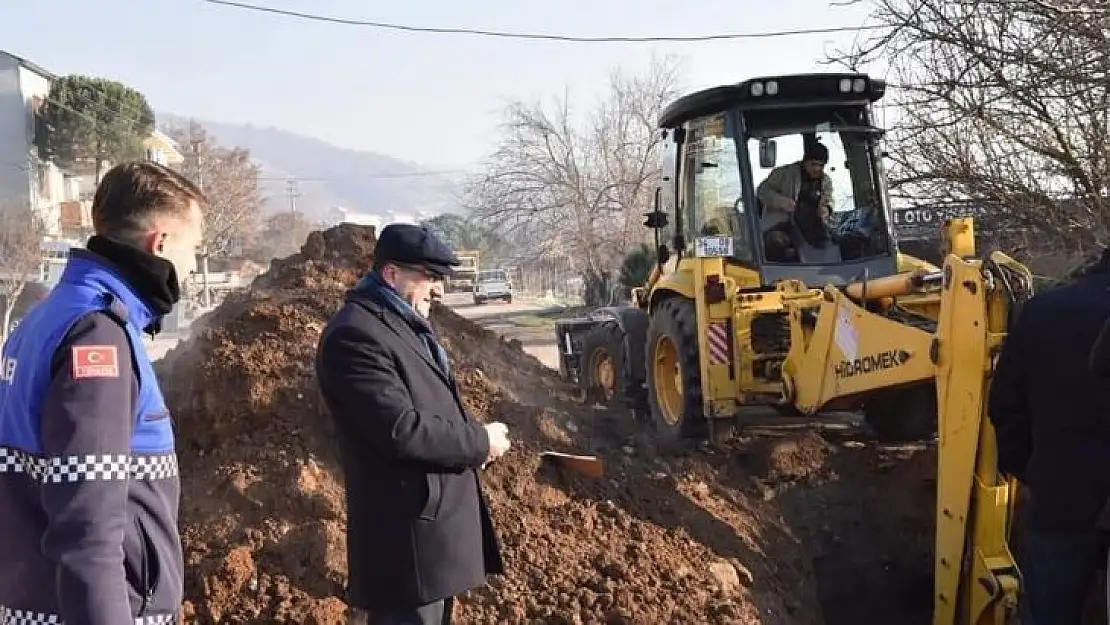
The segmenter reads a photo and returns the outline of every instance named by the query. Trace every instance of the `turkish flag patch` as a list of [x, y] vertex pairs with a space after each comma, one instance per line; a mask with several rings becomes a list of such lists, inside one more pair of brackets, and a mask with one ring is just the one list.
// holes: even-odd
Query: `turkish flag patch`
[[108, 345], [94, 345], [86, 346], [72, 346], [72, 356], [73, 378], [78, 379], [103, 378], [115, 378], [119, 377], [118, 355], [116, 346]]

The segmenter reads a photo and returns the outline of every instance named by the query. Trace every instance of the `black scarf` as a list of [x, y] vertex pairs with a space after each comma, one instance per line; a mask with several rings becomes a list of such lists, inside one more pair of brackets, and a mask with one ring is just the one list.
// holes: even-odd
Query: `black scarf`
[[153, 323], [143, 330], [155, 335], [161, 329], [161, 317], [169, 313], [180, 298], [180, 284], [173, 264], [162, 258], [100, 235], [93, 235], [86, 244], [87, 250], [103, 258], [120, 277], [132, 287], [140, 298], [150, 306], [155, 315]]
[[801, 176], [801, 187], [796, 203], [794, 219], [803, 238], [812, 246], [818, 248], [823, 247], [829, 236], [823, 220], [820, 215], [820, 208], [822, 197], [822, 178], [810, 178], [803, 166], [799, 165], [802, 169]]

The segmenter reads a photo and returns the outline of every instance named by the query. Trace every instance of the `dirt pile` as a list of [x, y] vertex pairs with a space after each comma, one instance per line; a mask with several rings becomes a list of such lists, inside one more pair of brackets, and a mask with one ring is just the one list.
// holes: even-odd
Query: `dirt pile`
[[[899, 451], [908, 461], [864, 443], [828, 436], [777, 432], [738, 439], [726, 449], [692, 448], [665, 456], [658, 454], [634, 416], [622, 411], [583, 408], [557, 376], [515, 345], [439, 306], [432, 320], [451, 356], [467, 409], [479, 420], [509, 423], [514, 448], [484, 475], [509, 573], [460, 599], [458, 623], [794, 623], [919, 622], [920, 608], [906, 600], [929, 574], [931, 504], [929, 451]], [[159, 364], [168, 402], [177, 419], [184, 492], [181, 513], [186, 552], [186, 623], [343, 623], [345, 571], [344, 504], [331, 424], [316, 392], [311, 366], [319, 332], [345, 292], [370, 263], [373, 229], [343, 227], [312, 235], [299, 255], [274, 263], [247, 292], [228, 300], [206, 318], [200, 330]], [[606, 464], [605, 479], [578, 478], [541, 464], [537, 452], [547, 449], [597, 454]]]
[[182, 531], [186, 547], [186, 621], [200, 623], [245, 622], [339, 623], [342, 617], [345, 561], [343, 532], [345, 513], [329, 419], [316, 391], [312, 365], [319, 333], [349, 287], [369, 268], [376, 239], [373, 228], [346, 225], [310, 235], [300, 253], [275, 262], [245, 292], [233, 295], [194, 326], [192, 338], [167, 354], [158, 366], [168, 404], [175, 415], [183, 480]]

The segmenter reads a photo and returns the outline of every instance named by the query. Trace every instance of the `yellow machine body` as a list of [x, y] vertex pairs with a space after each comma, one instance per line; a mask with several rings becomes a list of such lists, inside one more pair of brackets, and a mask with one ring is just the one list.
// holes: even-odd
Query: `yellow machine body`
[[[1016, 611], [1021, 575], [1008, 545], [1017, 485], [997, 474], [995, 436], [985, 408], [994, 361], [1014, 316], [1033, 290], [1030, 270], [1000, 252], [976, 259], [972, 219], [951, 219], [942, 228], [944, 259], [942, 268], [898, 252], [889, 224], [890, 210], [869, 107], [886, 89], [882, 81], [855, 74], [759, 78], [686, 96], [664, 111], [659, 124], [667, 140], [655, 210], [644, 225], [655, 230], [660, 259], [644, 286], [632, 290], [632, 306], [603, 309], [589, 319], [564, 320], [557, 326], [563, 371], [587, 389], [604, 382], [588, 363], [607, 361], [611, 380], [615, 362], [631, 400], [645, 404], [660, 437], [728, 435], [747, 406], [771, 406], [783, 412], [816, 416], [832, 410], [861, 410], [871, 429], [898, 436], [912, 423], [938, 438], [936, 513], [934, 625], [1005, 625]], [[764, 212], [783, 203], [755, 178], [757, 168], [788, 180], [776, 162], [776, 142], [799, 138], [812, 148], [818, 134], [841, 142], [849, 179], [839, 188], [850, 191], [855, 209], [839, 227], [831, 261], [824, 247], [793, 238], [794, 259], [772, 258]], [[674, 255], [661, 242], [670, 215], [675, 219]], [[863, 233], [864, 248], [853, 248], [855, 233]]]
[[[925, 267], [875, 281], [869, 290], [862, 282], [843, 288], [812, 289], [796, 282], [781, 282], [774, 291], [750, 291], [752, 272], [730, 266], [721, 259], [693, 258], [680, 261], [675, 272], [654, 282], [647, 298], [655, 306], [667, 298], [691, 298], [696, 304], [699, 376], [706, 417], [726, 421], [757, 395], [776, 395], [806, 414], [836, 406], [847, 406], [871, 392], [931, 381], [936, 385], [939, 444], [936, 519], [934, 625], [1004, 625], [1016, 611], [1021, 577], [1008, 540], [1018, 485], [997, 473], [994, 433], [985, 410], [993, 361], [1005, 337], [1010, 300], [996, 275], [985, 270], [983, 262], [949, 254], [941, 271], [924, 274]], [[783, 315], [789, 321], [790, 349], [782, 365], [782, 380], [775, 381], [754, 377], [752, 363], [761, 356], [752, 348], [751, 326], [762, 315]], [[936, 330], [930, 331], [869, 311], [866, 304], [886, 299], [918, 306], [923, 314], [935, 310]], [[708, 328], [717, 323], [731, 326], [731, 361], [710, 363]], [[998, 251], [990, 256], [990, 263], [1032, 283], [1028, 269]], [[703, 285], [716, 279], [724, 283], [725, 300], [709, 303]], [[915, 288], [913, 277], [929, 275], [933, 281]]]

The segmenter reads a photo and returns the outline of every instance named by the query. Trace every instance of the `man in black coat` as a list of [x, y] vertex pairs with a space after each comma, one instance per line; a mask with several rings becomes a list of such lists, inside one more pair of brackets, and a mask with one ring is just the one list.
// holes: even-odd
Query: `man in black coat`
[[1104, 253], [1101, 259], [1070, 284], [1041, 293], [1027, 303], [1006, 340], [992, 380], [988, 410], [997, 434], [999, 471], [1017, 478], [1026, 488], [1030, 499], [1024, 512], [1025, 530], [1017, 547], [1022, 562], [1024, 609], [1023, 623], [1027, 625], [1079, 625], [1086, 596], [1106, 555], [1106, 545], [1100, 523], [1110, 492], [1110, 393], [1090, 368], [1091, 349], [1110, 314], [1110, 254]]
[[336, 424], [346, 479], [350, 623], [372, 625], [450, 624], [454, 596], [484, 584], [487, 575], [504, 572], [499, 546], [478, 476], [479, 468], [505, 453], [510, 445], [504, 423], [480, 424], [469, 417], [463, 407], [445, 350], [441, 347], [427, 319], [434, 291], [459, 261], [447, 246], [422, 227], [395, 223], [383, 229], [376, 247], [374, 267], [351, 292], [323, 331], [316, 360], [316, 373], [323, 396]]

